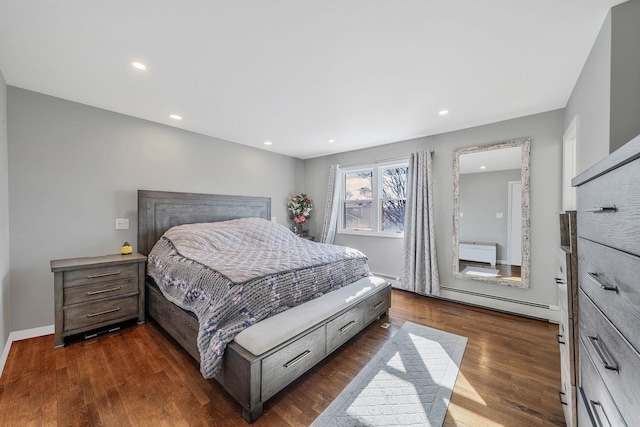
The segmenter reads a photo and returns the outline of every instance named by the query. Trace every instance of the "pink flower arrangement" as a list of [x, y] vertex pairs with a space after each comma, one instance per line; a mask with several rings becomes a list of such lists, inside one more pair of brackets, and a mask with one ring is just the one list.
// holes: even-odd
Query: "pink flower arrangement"
[[312, 200], [304, 193], [299, 194], [301, 195], [294, 196], [289, 200], [288, 205], [288, 210], [289, 210], [291, 219], [297, 224], [304, 224], [310, 217], [310, 213], [313, 207]]

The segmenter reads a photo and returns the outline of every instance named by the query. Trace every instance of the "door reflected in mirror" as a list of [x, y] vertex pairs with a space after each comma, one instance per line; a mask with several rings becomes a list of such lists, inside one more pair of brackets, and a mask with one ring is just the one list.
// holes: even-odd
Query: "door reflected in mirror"
[[529, 288], [529, 139], [522, 139], [454, 150], [454, 234], [453, 275], [458, 278], [481, 281], [523, 288]]

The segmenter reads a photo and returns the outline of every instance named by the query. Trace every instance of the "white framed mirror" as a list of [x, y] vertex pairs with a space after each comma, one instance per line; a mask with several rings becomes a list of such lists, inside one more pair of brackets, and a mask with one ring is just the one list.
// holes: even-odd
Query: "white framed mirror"
[[530, 138], [523, 138], [496, 143], [455, 149], [453, 162], [454, 194], [453, 273], [454, 278], [480, 281], [527, 289], [530, 285], [530, 179]]

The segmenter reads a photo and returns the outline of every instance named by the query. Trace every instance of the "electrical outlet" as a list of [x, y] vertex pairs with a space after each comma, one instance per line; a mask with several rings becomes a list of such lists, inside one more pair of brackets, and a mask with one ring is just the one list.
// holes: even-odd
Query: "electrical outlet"
[[498, 219], [502, 219], [504, 217], [502, 212], [498, 212], [497, 214], [496, 212], [496, 218]]
[[116, 219], [116, 227], [115, 225], [116, 230], [125, 229], [129, 229], [129, 219], [127, 218], [119, 218], [121, 219]]
[[274, 222], [275, 224], [276, 220], [276, 217], [274, 216], [272, 217], [271, 218], [271, 222]]

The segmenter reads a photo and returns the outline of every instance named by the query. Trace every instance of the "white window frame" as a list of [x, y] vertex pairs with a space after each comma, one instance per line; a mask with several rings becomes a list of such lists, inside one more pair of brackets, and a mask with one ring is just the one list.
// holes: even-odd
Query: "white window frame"
[[[382, 196], [382, 175], [381, 170], [397, 167], [408, 167], [409, 163], [408, 159], [385, 162], [373, 163], [341, 168], [340, 181], [340, 205], [338, 234], [366, 236], [393, 238], [404, 238], [404, 231], [382, 231], [382, 201], [384, 200]], [[345, 216], [344, 212], [345, 206], [345, 176], [349, 173], [371, 170], [373, 172], [372, 185], [372, 191], [373, 195], [372, 202], [372, 230], [362, 229], [345, 228], [344, 220]]]

